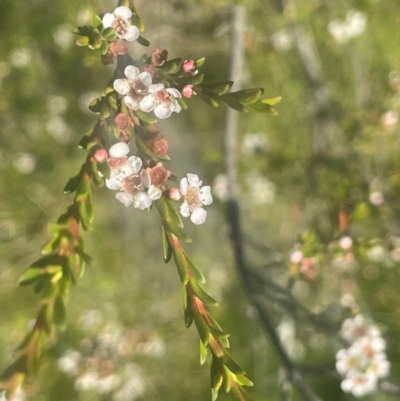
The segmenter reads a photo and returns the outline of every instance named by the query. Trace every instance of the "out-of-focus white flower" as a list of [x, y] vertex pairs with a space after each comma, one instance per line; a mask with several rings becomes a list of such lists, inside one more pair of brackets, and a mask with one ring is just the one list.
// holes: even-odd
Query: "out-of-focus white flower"
[[77, 351], [71, 349], [64, 352], [64, 353], [61, 358], [58, 359], [57, 364], [59, 370], [68, 375], [74, 376], [78, 375], [79, 369], [79, 364], [82, 358], [82, 355]]
[[352, 347], [348, 349], [342, 349], [337, 352], [336, 357], [336, 370], [342, 375], [347, 375], [349, 372], [362, 370], [365, 365], [366, 360], [362, 353], [356, 348]]
[[270, 38], [270, 40], [274, 48], [278, 51], [283, 52], [287, 51], [291, 49], [293, 45], [292, 39], [288, 30], [288, 29], [284, 28], [275, 32]]
[[293, 250], [290, 255], [290, 258], [291, 262], [295, 264], [299, 264], [303, 258], [303, 254], [301, 250]]
[[117, 388], [121, 383], [122, 379], [116, 374], [112, 374], [105, 377], [100, 378], [97, 380], [96, 391], [101, 394], [109, 393], [110, 392]]
[[[378, 335], [374, 336], [375, 337], [367, 336], [363, 337], [355, 341], [352, 347], [356, 349], [363, 355], [370, 360], [371, 360], [377, 355], [384, 351], [386, 348], [386, 343], [384, 339]], [[371, 329], [369, 331], [371, 334]]]
[[378, 263], [380, 263], [384, 261], [387, 255], [387, 251], [386, 250], [383, 246], [379, 245], [376, 245], [369, 249], [368, 248], [367, 254], [366, 252], [368, 258], [373, 262]]
[[65, 51], [69, 49], [69, 48], [72, 44], [74, 40], [74, 36], [72, 32], [73, 28], [73, 27], [67, 24], [63, 24], [57, 26], [52, 29], [52, 34], [54, 41], [58, 47], [60, 51], [64, 52]]
[[96, 389], [96, 388], [98, 384], [98, 374], [93, 371], [89, 371], [84, 373], [75, 380], [74, 386], [77, 391], [86, 391]]
[[380, 353], [376, 355], [375, 355], [370, 364], [367, 370], [367, 373], [372, 374], [379, 378], [381, 378], [385, 377], [389, 374], [390, 370], [390, 363], [387, 359], [385, 354], [381, 353]]
[[340, 304], [344, 307], [352, 309], [356, 307], [357, 305], [355, 299], [353, 295], [349, 293], [347, 293], [343, 295], [340, 300]]
[[359, 314], [353, 318], [349, 318], [344, 321], [341, 328], [341, 333], [342, 337], [350, 343], [352, 343], [359, 338], [367, 335], [369, 330], [369, 326], [366, 321], [363, 315]]
[[102, 21], [104, 28], [112, 27], [117, 35], [120, 39], [124, 39], [128, 41], [133, 41], [138, 38], [140, 33], [138, 28], [134, 25], [131, 25], [128, 19], [130, 19], [132, 15], [132, 11], [128, 7], [120, 6], [115, 9], [113, 13], [106, 13], [103, 18]]
[[27, 48], [19, 48], [13, 50], [10, 56], [10, 62], [14, 67], [18, 68], [22, 68], [28, 66], [31, 61], [32, 56], [31, 55], [31, 50]]
[[369, 200], [373, 205], [377, 206], [381, 206], [384, 202], [384, 197], [382, 193], [383, 192], [376, 191], [372, 191], [369, 196]]
[[228, 197], [228, 180], [227, 176], [223, 174], [220, 174], [215, 177], [214, 182], [212, 189], [213, 194], [219, 199], [222, 201], [226, 201]]
[[353, 242], [352, 238], [348, 236], [344, 236], [339, 241], [339, 243], [340, 247], [344, 250], [348, 250], [352, 248]]
[[275, 198], [276, 186], [273, 182], [270, 181], [266, 178], [262, 176], [257, 174], [248, 176], [247, 182], [251, 190], [251, 196], [253, 204], [268, 204], [273, 202]]
[[384, 128], [390, 131], [394, 129], [398, 122], [399, 116], [397, 112], [393, 110], [390, 110], [386, 112], [381, 116], [381, 121]]
[[52, 135], [54, 139], [63, 144], [67, 143], [71, 140], [72, 134], [71, 130], [63, 118], [58, 115], [52, 115], [46, 123], [46, 129], [50, 135]]
[[17, 170], [24, 174], [30, 174], [36, 168], [36, 164], [37, 162], [36, 158], [33, 154], [20, 152], [13, 156], [13, 163]]
[[350, 39], [360, 35], [360, 34], [364, 32], [367, 23], [367, 19], [365, 14], [361, 12], [353, 10], [351, 10], [347, 13], [345, 21], [335, 20], [331, 21], [328, 25], [328, 29], [329, 33], [333, 36], [337, 43], [342, 44], [348, 42]]
[[371, 374], [367, 374], [357, 371], [353, 371], [348, 374], [346, 378], [342, 381], [341, 386], [342, 390], [346, 392], [352, 393], [356, 397], [361, 397], [375, 390], [377, 386], [377, 381], [376, 376]]
[[243, 153], [247, 155], [252, 155], [258, 152], [263, 152], [266, 150], [268, 143], [267, 139], [265, 135], [261, 133], [250, 133], [248, 134], [247, 134], [243, 137], [242, 146], [241, 148]]
[[68, 102], [66, 98], [62, 96], [58, 95], [52, 95], [54, 96], [49, 96], [47, 99], [47, 108], [50, 114], [54, 115], [63, 113], [67, 110], [68, 106]]
[[119, 391], [114, 394], [113, 400], [118, 401], [133, 401], [144, 393], [145, 389], [145, 384], [141, 377], [137, 373], [129, 379], [122, 387]]
[[181, 215], [185, 217], [189, 217], [194, 224], [199, 225], [205, 222], [207, 214], [206, 210], [201, 206], [206, 205], [210, 205], [213, 201], [210, 186], [202, 186], [202, 182], [196, 174], [187, 174], [187, 178], [182, 178], [180, 182], [180, 190], [184, 200], [180, 208]]
[[78, 319], [78, 323], [81, 328], [82, 328], [84, 332], [93, 332], [99, 329], [100, 326], [103, 320], [103, 317], [101, 312], [95, 309], [89, 309], [91, 310], [86, 310], [82, 313]]
[[[16, 390], [12, 399], [14, 401], [25, 401], [25, 393], [21, 386], [19, 386]], [[8, 401], [6, 397], [5, 396], [5, 392], [0, 392], [0, 401]]]

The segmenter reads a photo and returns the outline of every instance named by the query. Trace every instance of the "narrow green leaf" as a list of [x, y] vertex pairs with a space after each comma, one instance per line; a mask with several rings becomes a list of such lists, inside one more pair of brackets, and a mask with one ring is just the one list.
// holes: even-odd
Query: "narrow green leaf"
[[185, 233], [184, 233], [182, 229], [173, 223], [168, 223], [166, 220], [164, 223], [167, 231], [172, 233], [173, 234], [179, 239], [185, 242], [189, 243], [192, 241], [190, 237]]
[[180, 71], [182, 63], [182, 58], [177, 58], [166, 61], [159, 69], [163, 74], [174, 74]]
[[273, 115], [277, 115], [278, 113], [275, 108], [271, 106], [268, 104], [262, 102], [262, 101], [258, 101], [248, 106], [246, 106], [256, 111], [261, 112], [267, 113]]
[[205, 346], [207, 346], [209, 339], [209, 333], [208, 328], [202, 317], [199, 313], [194, 313], [193, 315], [195, 324], [199, 334], [200, 338], [204, 345]]
[[31, 267], [25, 270], [25, 271], [20, 277], [18, 281], [18, 286], [23, 286], [31, 284], [38, 280], [41, 276], [48, 274], [44, 268], [37, 268]]
[[108, 27], [108, 28], [103, 29], [102, 33], [103, 37], [111, 41], [116, 37], [115, 31], [112, 27]]
[[136, 114], [138, 118], [144, 122], [152, 125], [158, 122], [157, 118], [153, 117], [152, 118], [149, 114], [142, 111], [138, 109], [139, 110], [135, 110], [135, 114]]
[[98, 26], [102, 25], [102, 21], [99, 16], [95, 15], [93, 18], [93, 25], [96, 27], [100, 27]]
[[198, 68], [200, 67], [204, 64], [205, 60], [205, 57], [203, 57], [198, 59], [195, 61], [195, 65], [197, 69]]
[[227, 99], [246, 105], [251, 104], [255, 102], [260, 98], [264, 91], [262, 88], [253, 88], [249, 89], [242, 90], [235, 92], [231, 92], [224, 95]]
[[185, 251], [185, 255], [188, 267], [190, 271], [193, 278], [199, 283], [200, 283], [204, 284], [206, 281], [203, 274], [202, 273], [197, 267], [193, 261], [187, 254]]
[[89, 110], [96, 113], [100, 112], [102, 107], [104, 103], [104, 97], [100, 97], [95, 99], [89, 104]]
[[184, 315], [185, 325], [188, 329], [192, 324], [194, 319], [194, 315], [192, 310], [189, 306], [184, 309]]
[[183, 228], [183, 224], [181, 218], [179, 214], [176, 210], [171, 200], [165, 197], [162, 197], [156, 201], [156, 205], [159, 212], [164, 220], [170, 223], [172, 223], [181, 228]]
[[105, 55], [108, 51], [109, 47], [109, 43], [108, 43], [107, 39], [103, 39], [101, 42], [101, 45], [99, 49], [101, 53], [101, 54]]
[[186, 268], [186, 260], [181, 250], [177, 248], [173, 249], [173, 254], [176, 265], [177, 266], [181, 281], [184, 286], [188, 283], [188, 276]]
[[69, 180], [63, 190], [64, 193], [70, 193], [75, 192], [78, 186], [81, 179], [81, 175], [82, 169], [77, 175], [69, 179]]
[[273, 106], [280, 102], [282, 99], [282, 97], [281, 96], [277, 96], [277, 97], [262, 99], [261, 102], [268, 105]]
[[172, 248], [169, 242], [165, 228], [162, 224], [161, 226], [162, 232], [162, 236], [163, 252], [164, 262], [167, 263], [169, 262], [172, 256]]
[[79, 36], [81, 37], [77, 38], [75, 42], [77, 46], [84, 47], [84, 46], [88, 46], [89, 42], [89, 38], [86, 36]]
[[227, 351], [225, 351], [222, 357], [223, 360], [225, 365], [229, 368], [230, 371], [237, 375], [244, 375], [245, 373], [243, 369], [239, 366], [229, 354]]
[[65, 304], [64, 297], [59, 294], [56, 298], [54, 305], [54, 322], [57, 326], [62, 327], [64, 327], [66, 323], [66, 308]]
[[94, 160], [93, 159], [90, 163], [90, 167], [92, 180], [95, 185], [98, 186], [102, 186], [104, 185], [104, 181], [102, 177], [99, 174], [97, 165], [98, 165], [96, 161]]
[[254, 385], [252, 381], [247, 378], [246, 376], [242, 375], [236, 375], [236, 380], [240, 385], [245, 386], [252, 387]]
[[[204, 79], [204, 74], [202, 73], [197, 74], [192, 76], [189, 76], [185, 77], [185, 83], [187, 84], [198, 85], [202, 83]], [[195, 87], [194, 89], [196, 89]]]
[[200, 339], [199, 343], [200, 351], [200, 365], [204, 365], [204, 364], [207, 360], [208, 352], [208, 348], [205, 346], [204, 345], [202, 341]]
[[226, 93], [230, 89], [233, 84], [233, 81], [221, 81], [223, 82], [208, 83], [202, 84], [201, 87], [207, 94], [220, 96]]
[[211, 387], [212, 391], [212, 395], [213, 401], [218, 397], [218, 393], [223, 381], [223, 364], [220, 358], [217, 358], [214, 354], [212, 357], [212, 361], [210, 371]]
[[210, 306], [217, 306], [218, 304], [219, 303], [215, 300], [204, 291], [197, 282], [197, 281], [191, 278], [192, 279], [189, 279], [193, 292], [205, 305]]
[[139, 44], [145, 47], [146, 47], [150, 46], [150, 42], [146, 39], [140, 35], [136, 40]]
[[106, 178], [109, 178], [111, 173], [111, 170], [109, 165], [108, 162], [104, 162], [102, 163], [98, 163], [97, 166], [98, 171]]
[[222, 101], [228, 106], [237, 111], [242, 112], [248, 112], [248, 109], [241, 104], [237, 102], [225, 97], [225, 94], [222, 98]]
[[230, 393], [232, 397], [233, 401], [253, 401], [253, 398], [240, 386], [236, 384], [237, 385], [232, 385], [232, 387]]
[[206, 103], [212, 106], [213, 107], [218, 107], [219, 105], [218, 101], [214, 98], [204, 93], [198, 92], [195, 93], [199, 96], [199, 98], [202, 100]]
[[50, 254], [54, 252], [59, 248], [60, 240], [60, 236], [58, 235], [54, 235], [52, 239], [51, 239], [42, 247], [41, 252], [42, 254], [46, 255]]
[[223, 370], [223, 377], [224, 389], [226, 393], [229, 393], [232, 387], [233, 375], [228, 368], [224, 365]]

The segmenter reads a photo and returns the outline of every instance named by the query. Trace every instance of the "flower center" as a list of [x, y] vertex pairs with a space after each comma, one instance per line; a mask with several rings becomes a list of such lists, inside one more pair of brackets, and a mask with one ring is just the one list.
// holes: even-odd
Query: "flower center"
[[173, 96], [166, 91], [164, 90], [157, 92], [157, 96], [156, 94], [157, 100], [159, 100], [161, 102], [170, 102], [173, 98]]
[[118, 35], [125, 35], [128, 30], [129, 26], [129, 25], [127, 21], [121, 17], [116, 17], [113, 23], [112, 22], [112, 27]]
[[128, 80], [128, 83], [131, 89], [130, 90], [130, 96], [135, 97], [139, 97], [144, 96], [148, 94], [148, 87], [139, 79], [135, 79], [137, 80]]
[[200, 200], [198, 194], [198, 190], [197, 188], [193, 188], [189, 187], [185, 199], [186, 200], [188, 204], [190, 209], [191, 209], [202, 206], [202, 202]]

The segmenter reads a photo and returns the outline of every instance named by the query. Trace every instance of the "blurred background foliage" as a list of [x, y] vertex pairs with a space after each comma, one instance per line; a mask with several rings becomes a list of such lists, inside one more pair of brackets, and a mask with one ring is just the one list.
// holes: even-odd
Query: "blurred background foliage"
[[[230, 78], [232, 7], [237, 3], [246, 6], [245, 66], [242, 86], [262, 86], [267, 96], [283, 96], [276, 118], [253, 112], [240, 116], [238, 148], [239, 162], [239, 198], [247, 256], [252, 267], [278, 282], [319, 317], [318, 327], [292, 315], [270, 296], [265, 298], [283, 342], [296, 364], [314, 367], [306, 379], [323, 400], [352, 400], [340, 390], [340, 378], [331, 372], [340, 343], [328, 333], [328, 320], [337, 328], [350, 312], [339, 304], [344, 293], [353, 293], [361, 311], [380, 324], [387, 342], [392, 378], [400, 377], [400, 331], [399, 258], [393, 254], [400, 231], [398, 196], [400, 184], [398, 111], [400, 104], [399, 4], [397, 0], [242, 0], [139, 0], [135, 3], [146, 26], [145, 36], [152, 44], [148, 50], [135, 43], [131, 48], [134, 59], [157, 48], [167, 48], [171, 57], [196, 58], [206, 56], [204, 69], [210, 82]], [[70, 201], [61, 191], [69, 178], [77, 172], [85, 156], [76, 145], [96, 119], [86, 107], [102, 91], [113, 70], [100, 64], [99, 55], [74, 45], [73, 27], [90, 23], [92, 16], [115, 9], [115, 0], [71, 0], [62, 2], [4, 0], [0, 1], [0, 175], [0, 365], [4, 367], [12, 361], [12, 351], [24, 335], [27, 325], [38, 309], [35, 296], [28, 289], [14, 287], [21, 272], [36, 259], [47, 238], [47, 223], [55, 221]], [[37, 382], [27, 382], [27, 398], [35, 400], [109, 400], [113, 397], [93, 391], [80, 392], [71, 370], [68, 376], [64, 357], [77, 349], [94, 364], [103, 359], [102, 372], [118, 371], [121, 377], [135, 378], [115, 400], [204, 400], [209, 398], [208, 369], [199, 366], [197, 333], [184, 329], [180, 283], [174, 265], [163, 263], [158, 215], [123, 208], [110, 191], [95, 189], [95, 219], [93, 232], [86, 236], [89, 252], [95, 259], [78, 286], [71, 291], [67, 328], [49, 348]], [[207, 276], [207, 291], [221, 302], [216, 314], [231, 337], [232, 353], [256, 384], [251, 392], [257, 400], [301, 400], [285, 379], [279, 360], [244, 293], [235, 271], [224, 215], [224, 107], [213, 109], [196, 98], [190, 100], [190, 109], [158, 125], [170, 142], [171, 169], [179, 178], [188, 172], [197, 173], [215, 189], [215, 200], [203, 227], [186, 226], [194, 242], [186, 247]], [[340, 237], [340, 215], [352, 223], [343, 231], [357, 242], [359, 262], [348, 272], [324, 262], [323, 250]], [[308, 253], [320, 261], [317, 279], [304, 277], [290, 269], [289, 256], [304, 231], [312, 234], [315, 244]], [[342, 26], [352, 11], [360, 12], [364, 20], [350, 33]], [[99, 344], [107, 344], [109, 352], [119, 356], [112, 361], [95, 348]], [[368, 400], [400, 399], [378, 393], [367, 396]], [[365, 256], [375, 246], [381, 247], [380, 259]]]

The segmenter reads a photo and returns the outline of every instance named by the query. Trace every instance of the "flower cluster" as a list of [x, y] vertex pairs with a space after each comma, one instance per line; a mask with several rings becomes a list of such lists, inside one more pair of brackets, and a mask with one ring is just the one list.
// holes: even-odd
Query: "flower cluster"
[[366, 27], [367, 21], [366, 15], [359, 11], [349, 10], [344, 21], [336, 20], [331, 21], [328, 25], [328, 31], [338, 43], [342, 44], [347, 42], [351, 39], [362, 34]]
[[126, 78], [120, 79], [116, 79], [113, 84], [115, 91], [124, 97], [124, 101], [127, 107], [132, 110], [140, 110], [144, 112], [149, 112], [154, 110], [155, 115], [161, 119], [166, 119], [174, 112], [179, 113], [182, 109], [176, 99], [181, 97], [180, 92], [174, 88], [165, 88], [164, 84], [160, 83], [153, 84], [153, 79], [151, 74], [146, 71], [140, 72], [136, 66], [130, 65], [125, 68], [124, 73]]
[[291, 268], [292, 274], [296, 275], [300, 273], [300, 277], [306, 280], [310, 281], [314, 280], [318, 277], [320, 269], [318, 259], [315, 257], [305, 257], [299, 245], [296, 245], [294, 249], [291, 252], [290, 256]]
[[336, 369], [344, 378], [341, 384], [342, 390], [346, 392], [351, 393], [356, 397], [361, 397], [376, 390], [378, 379], [382, 378], [388, 375], [390, 368], [390, 364], [387, 359], [386, 352], [386, 343], [382, 337], [379, 329], [375, 326], [367, 322], [364, 316], [359, 314], [352, 318], [347, 319], [343, 322], [341, 330], [341, 336], [350, 344], [349, 348], [339, 350], [336, 355]]
[[70, 349], [66, 350], [58, 360], [57, 364], [60, 371], [74, 379], [74, 388], [80, 392], [93, 391], [101, 395], [106, 395], [114, 401], [132, 401], [141, 396], [145, 391], [145, 382], [138, 367], [131, 360], [137, 356], [141, 357], [160, 358], [165, 352], [165, 344], [155, 332], [141, 332], [127, 329], [115, 323], [100, 324], [102, 319], [101, 313], [95, 309], [84, 312], [80, 319], [83, 330], [92, 333], [80, 341], [80, 350]]

